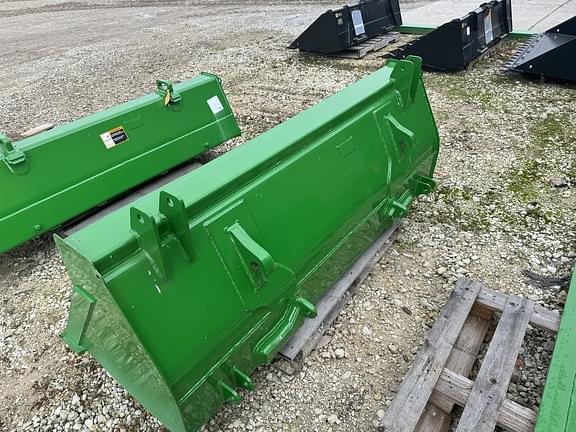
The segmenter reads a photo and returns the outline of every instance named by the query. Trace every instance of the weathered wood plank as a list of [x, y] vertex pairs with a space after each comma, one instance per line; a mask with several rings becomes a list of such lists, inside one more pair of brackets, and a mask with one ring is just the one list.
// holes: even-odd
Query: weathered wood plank
[[[446, 364], [446, 368], [453, 372], [463, 376], [468, 377], [476, 360], [490, 324], [490, 322], [478, 316], [470, 315], [467, 319], [463, 327], [462, 331]], [[432, 395], [431, 400], [438, 408], [450, 414], [454, 406], [454, 401], [435, 391]]]
[[479, 317], [484, 319], [488, 321], [491, 321], [494, 316], [494, 310], [493, 310], [481, 305], [477, 302], [473, 307], [471, 313], [471, 314]]
[[[539, 305], [535, 305], [534, 309], [530, 318], [530, 323], [536, 327], [556, 333], [559, 328], [561, 317], [560, 313], [557, 311], [551, 311]], [[477, 304], [488, 308], [495, 311], [502, 311], [506, 303], [507, 299], [507, 295], [485, 288], [484, 287], [478, 295]]]
[[[537, 415], [535, 411], [524, 407], [506, 398], [497, 413], [497, 424], [511, 432], [533, 432], [534, 427]], [[466, 406], [474, 383], [471, 380], [444, 368], [436, 386], [435, 394], [440, 394], [444, 397], [450, 399], [455, 403], [462, 407]]]
[[448, 432], [451, 424], [451, 415], [429, 403], [426, 407], [415, 430], [419, 432]]
[[497, 414], [505, 397], [515, 365], [516, 360], [529, 322], [533, 312], [534, 306], [533, 302], [514, 295], [510, 295], [504, 307], [503, 313], [476, 380], [474, 384], [458, 426], [457, 432], [492, 432], [497, 422]]
[[561, 320], [561, 315], [559, 311], [551, 311], [535, 303], [533, 314], [530, 321], [533, 326], [550, 331], [554, 333], [557, 333], [559, 329]]
[[[316, 346], [321, 338], [336, 319], [354, 290], [361, 284], [394, 241], [397, 235], [399, 221], [380, 236], [332, 287], [317, 305], [317, 316], [313, 319], [307, 319], [279, 352], [279, 356], [289, 362], [302, 362]], [[299, 370], [298, 365], [293, 364], [294, 371]], [[291, 371], [284, 369], [287, 373]]]
[[26, 138], [43, 132], [54, 128], [56, 126], [55, 125], [51, 123], [47, 123], [35, 127], [26, 131], [21, 133], [20, 135], [24, 138]]
[[354, 46], [352, 46], [342, 51], [332, 54], [332, 56], [346, 58], [360, 59], [364, 57], [369, 53], [378, 51], [393, 43], [397, 42], [400, 36], [399, 33], [387, 33], [389, 34], [374, 37], [366, 41]]
[[417, 355], [411, 368], [380, 424], [379, 430], [389, 432], [413, 432], [422, 415], [438, 379], [458, 338], [458, 337], [481, 288], [479, 283], [466, 279], [460, 279], [457, 284], [448, 301], [442, 310], [435, 324], [429, 333], [422, 348]]
[[[456, 350], [469, 355], [476, 359], [487, 332], [490, 322], [478, 316], [470, 315], [467, 319], [460, 335], [455, 345]], [[448, 368], [458, 373], [468, 375], [471, 370], [472, 365], [467, 362], [463, 364], [456, 359], [453, 360], [449, 359], [448, 364]]]

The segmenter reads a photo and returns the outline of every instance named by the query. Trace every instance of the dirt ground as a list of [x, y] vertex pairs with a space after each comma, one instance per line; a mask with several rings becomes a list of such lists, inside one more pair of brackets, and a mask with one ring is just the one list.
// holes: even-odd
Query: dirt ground
[[[458, 276], [467, 275], [503, 292], [516, 292], [551, 308], [561, 308], [566, 295], [565, 283], [576, 257], [576, 197], [571, 186], [576, 183], [576, 86], [500, 74], [499, 69], [519, 44], [508, 40], [467, 74], [425, 74], [425, 80], [442, 139], [437, 192], [416, 202], [392, 250], [383, 258], [329, 332], [324, 346], [313, 353], [300, 374], [290, 378], [272, 367], [263, 367], [255, 374], [256, 390], [245, 394], [242, 404], [223, 408], [206, 426], [204, 431], [371, 431], [393, 396], [425, 334], [445, 302]], [[47, 122], [62, 124], [152, 91], [156, 79], [187, 80], [204, 70], [219, 75], [241, 125], [243, 136], [211, 153], [211, 158], [259, 134], [384, 65], [382, 52], [359, 61], [313, 57], [284, 49], [319, 14], [335, 3], [324, 1], [109, 1], [5, 0], [0, 4], [0, 130], [15, 138], [25, 129]], [[0, 257], [0, 430], [59, 430], [152, 431], [162, 428], [88, 356], [78, 357], [57, 336], [64, 327], [71, 288], [50, 236], [42, 236]], [[509, 396], [529, 407], [537, 407], [552, 346], [544, 335], [530, 330], [522, 367]], [[558, 282], [545, 287], [522, 276], [525, 269]], [[550, 181], [563, 179], [567, 185], [555, 188]], [[334, 355], [344, 349], [344, 357]]]

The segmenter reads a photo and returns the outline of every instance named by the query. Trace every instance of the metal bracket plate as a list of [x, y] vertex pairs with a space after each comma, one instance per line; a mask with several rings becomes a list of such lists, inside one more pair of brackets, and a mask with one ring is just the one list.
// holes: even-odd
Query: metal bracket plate
[[7, 166], [13, 173], [18, 174], [25, 174], [29, 171], [29, 167], [26, 155], [24, 152], [14, 146], [10, 139], [4, 135], [0, 133], [0, 155], [4, 160]]

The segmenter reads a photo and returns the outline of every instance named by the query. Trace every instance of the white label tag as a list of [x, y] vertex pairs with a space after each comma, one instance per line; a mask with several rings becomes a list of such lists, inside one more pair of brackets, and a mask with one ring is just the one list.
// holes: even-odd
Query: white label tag
[[113, 148], [116, 144], [111, 136], [112, 135], [108, 132], [105, 133], [100, 135], [100, 137], [102, 141], [107, 149]]
[[213, 114], [216, 114], [224, 110], [224, 107], [221, 102], [218, 96], [217, 95], [207, 100], [207, 102]]
[[353, 23], [356, 36], [359, 36], [365, 33], [365, 29], [361, 10], [353, 10], [351, 13]]
[[490, 11], [486, 16], [484, 19], [485, 35], [486, 42], [487, 44], [491, 42], [494, 38], [493, 34], [492, 17], [492, 10], [490, 10]]

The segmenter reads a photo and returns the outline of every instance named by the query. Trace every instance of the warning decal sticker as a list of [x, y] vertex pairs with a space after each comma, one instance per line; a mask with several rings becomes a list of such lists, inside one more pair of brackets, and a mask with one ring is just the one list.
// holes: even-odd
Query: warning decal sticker
[[107, 149], [110, 149], [128, 140], [128, 137], [123, 127], [120, 126], [100, 135], [102, 141]]

